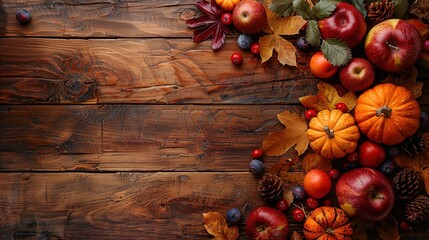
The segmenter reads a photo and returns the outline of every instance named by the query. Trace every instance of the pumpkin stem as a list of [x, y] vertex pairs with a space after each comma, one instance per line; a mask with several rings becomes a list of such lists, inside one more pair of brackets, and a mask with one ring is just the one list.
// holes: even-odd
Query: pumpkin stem
[[324, 126], [324, 128], [323, 128], [325, 132], [329, 138], [333, 138], [334, 136], [334, 130], [329, 129], [329, 128], [328, 126]]
[[330, 227], [328, 227], [325, 232], [331, 235], [335, 233], [334, 232]]
[[390, 117], [392, 110], [392, 109], [386, 106], [384, 106], [380, 107], [380, 108], [376, 110], [376, 116], [378, 117], [382, 116], [387, 118]]

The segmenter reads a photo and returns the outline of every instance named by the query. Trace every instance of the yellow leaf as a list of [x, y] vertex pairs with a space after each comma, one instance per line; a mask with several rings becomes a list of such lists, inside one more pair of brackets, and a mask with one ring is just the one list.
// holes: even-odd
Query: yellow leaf
[[286, 111], [277, 115], [279, 121], [287, 128], [275, 132], [271, 132], [263, 141], [262, 148], [266, 155], [271, 156], [279, 156], [285, 153], [293, 146], [299, 155], [305, 152], [308, 147], [309, 142], [307, 136], [307, 122], [297, 114]]
[[345, 104], [350, 112], [356, 105], [357, 98], [354, 92], [349, 91], [340, 97], [337, 91], [333, 86], [329, 84], [324, 82], [320, 82], [317, 86], [319, 90], [318, 94], [315, 96], [306, 96], [299, 98], [300, 101], [305, 107], [315, 109], [316, 111], [327, 110], [331, 110], [335, 109], [335, 105], [341, 102]]
[[277, 35], [293, 35], [298, 34], [301, 28], [305, 25], [306, 21], [301, 17], [303, 16], [291, 16], [283, 17], [276, 14], [269, 9], [265, 12], [267, 12], [267, 19], [273, 33]]
[[387, 77], [383, 82], [387, 82], [402, 86], [406, 88], [412, 92], [414, 98], [419, 98], [422, 94], [423, 83], [421, 82], [417, 82], [416, 80], [418, 75], [418, 71], [416, 67], [413, 67], [399, 73], [390, 73]]
[[260, 45], [260, 54], [262, 63], [268, 61], [272, 57], [274, 48], [278, 54], [278, 58], [279, 62], [283, 65], [295, 66], [297, 65], [296, 60], [296, 50], [293, 44], [281, 37], [277, 35], [268, 35], [261, 37], [259, 41]]
[[297, 159], [285, 158], [280, 160], [270, 168], [268, 172], [273, 175], [278, 175], [282, 172], [286, 172], [293, 166], [297, 163]]
[[206, 213], [203, 213], [204, 222], [205, 224], [204, 226], [207, 232], [215, 238], [213, 239], [224, 240], [233, 240], [237, 239], [239, 235], [238, 228], [237, 226], [228, 227], [226, 220], [220, 213], [216, 212], [210, 212]]
[[307, 172], [313, 169], [318, 168], [323, 170], [327, 172], [332, 168], [332, 160], [330, 159], [323, 158], [323, 157], [316, 153], [311, 153], [307, 155], [306, 155], [303, 160], [302, 167], [305, 172]]

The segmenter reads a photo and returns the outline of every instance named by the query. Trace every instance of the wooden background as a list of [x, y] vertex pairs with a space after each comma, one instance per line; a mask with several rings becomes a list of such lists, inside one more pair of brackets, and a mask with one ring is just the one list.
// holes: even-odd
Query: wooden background
[[[261, 146], [262, 141], [269, 132], [282, 128], [275, 115], [285, 110], [303, 114], [304, 108], [299, 104], [298, 97], [315, 93], [318, 80], [310, 74], [307, 63], [312, 53], [298, 53], [298, 68], [283, 67], [275, 59], [261, 65], [260, 59], [248, 52], [243, 52], [244, 62], [241, 67], [231, 65], [229, 58], [233, 51], [239, 51], [235, 36], [230, 36], [220, 51], [212, 52], [209, 40], [199, 45], [192, 42], [192, 30], [188, 29], [184, 21], [195, 15], [195, 0], [104, 0], [0, 0], [0, 239], [212, 239], [204, 229], [202, 212], [217, 211], [223, 214], [231, 207], [241, 208], [245, 218], [252, 207], [262, 205], [256, 189], [258, 180], [248, 170], [251, 149]], [[33, 18], [29, 25], [23, 26], [16, 21], [15, 12], [22, 7], [31, 11]], [[404, 233], [404, 239], [429, 238], [429, 231]], [[425, 82], [423, 97], [419, 99], [423, 110], [429, 110], [428, 86]], [[240, 239], [245, 239], [244, 220], [240, 225]], [[271, 166], [278, 158], [264, 158], [266, 165]], [[291, 230], [300, 230], [302, 226], [291, 222]], [[301, 171], [298, 166], [291, 171]]]

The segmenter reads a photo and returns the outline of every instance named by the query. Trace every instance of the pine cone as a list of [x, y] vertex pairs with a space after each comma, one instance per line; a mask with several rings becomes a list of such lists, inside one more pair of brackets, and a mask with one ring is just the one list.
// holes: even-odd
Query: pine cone
[[271, 203], [278, 201], [283, 195], [283, 180], [279, 177], [275, 175], [269, 174], [265, 174], [261, 180], [259, 181], [258, 190], [258, 191], [262, 198], [264, 200]]
[[394, 11], [394, 3], [389, 0], [380, 0], [370, 4], [368, 8], [368, 15], [367, 13], [368, 18], [374, 25], [379, 23], [385, 20], [390, 19], [393, 17]]
[[417, 132], [417, 133], [406, 139], [401, 143], [401, 150], [409, 156], [412, 157], [416, 154], [417, 154], [424, 150], [424, 140], [422, 135], [421, 132]]
[[400, 200], [411, 200], [413, 199], [417, 196], [419, 188], [420, 182], [420, 174], [412, 169], [406, 168], [401, 171], [394, 176], [393, 181], [393, 185], [397, 192], [398, 192]]
[[425, 196], [420, 196], [415, 199], [408, 202], [405, 206], [405, 210], [406, 216], [408, 221], [414, 224], [416, 224], [420, 223], [428, 218], [429, 218], [429, 198]]

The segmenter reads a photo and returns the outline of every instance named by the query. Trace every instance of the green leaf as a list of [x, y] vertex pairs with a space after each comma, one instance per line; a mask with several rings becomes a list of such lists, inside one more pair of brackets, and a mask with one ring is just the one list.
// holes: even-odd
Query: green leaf
[[316, 17], [312, 9], [309, 4], [306, 0], [293, 0], [293, 8], [296, 13], [304, 18], [304, 19], [309, 20], [316, 20]]
[[280, 16], [288, 16], [292, 13], [293, 9], [293, 5], [292, 1], [294, 0], [272, 0], [268, 7], [272, 11]]
[[409, 10], [409, 1], [407, 0], [392, 0], [392, 1], [394, 4], [394, 18], [397, 18], [404, 19], [408, 16]]
[[331, 64], [335, 66], [340, 66], [345, 65], [349, 62], [352, 57], [351, 53], [351, 49], [349, 48], [345, 42], [335, 39], [324, 39], [326, 40], [322, 40], [321, 51], [322, 51], [324, 55]]
[[350, 3], [356, 7], [363, 15], [365, 18], [367, 15], [367, 11], [365, 5], [365, 0], [351, 0], [351, 2]]
[[318, 26], [318, 22], [315, 20], [308, 20], [307, 23], [306, 34], [306, 38], [308, 42], [312, 45], [316, 47], [320, 46], [320, 32]]
[[336, 4], [340, 1], [336, 0], [322, 0], [318, 2], [317, 2], [314, 8], [316, 13], [316, 17], [319, 19], [322, 19], [330, 16], [333, 11], [335, 10], [336, 6]]

